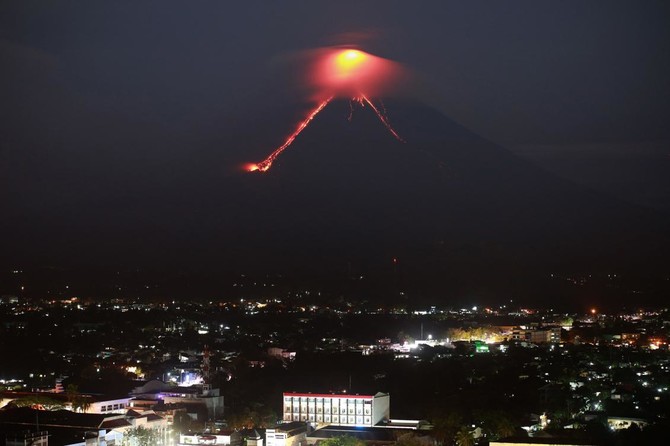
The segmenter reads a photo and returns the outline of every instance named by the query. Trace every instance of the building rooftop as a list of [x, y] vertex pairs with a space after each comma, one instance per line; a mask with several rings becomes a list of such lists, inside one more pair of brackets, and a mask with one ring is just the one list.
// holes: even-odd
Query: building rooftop
[[100, 426], [100, 428], [105, 429], [113, 429], [123, 427], [131, 426], [132, 424], [124, 418], [120, 417], [119, 418], [107, 420], [103, 421], [103, 422]]
[[0, 424], [22, 425], [32, 427], [37, 426], [39, 423], [40, 428], [49, 426], [72, 427], [90, 429], [97, 429], [109, 415], [77, 413], [65, 410], [49, 411], [36, 410], [27, 407], [21, 408], [7, 408], [0, 410]]
[[[317, 430], [308, 435], [309, 438], [320, 439], [324, 439], [347, 435], [354, 437], [363, 441], [372, 442], [384, 442], [395, 443], [397, 440], [398, 431], [381, 427], [368, 427], [346, 426], [336, 426], [330, 425]], [[411, 429], [408, 429], [407, 432], [415, 432]]]
[[371, 394], [367, 394], [362, 395], [358, 394], [338, 393], [308, 393], [288, 392], [284, 392], [283, 396], [296, 397], [328, 398], [337, 397], [356, 399], [369, 399], [377, 397], [388, 396], [388, 393], [379, 392], [373, 395]]

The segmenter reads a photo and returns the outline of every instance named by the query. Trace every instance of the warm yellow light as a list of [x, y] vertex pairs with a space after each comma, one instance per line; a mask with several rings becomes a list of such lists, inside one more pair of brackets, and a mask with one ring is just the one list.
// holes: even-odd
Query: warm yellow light
[[363, 52], [356, 50], [346, 50], [341, 52], [337, 55], [336, 62], [339, 69], [344, 70], [350, 70], [356, 67], [362, 63], [365, 58], [365, 54]]

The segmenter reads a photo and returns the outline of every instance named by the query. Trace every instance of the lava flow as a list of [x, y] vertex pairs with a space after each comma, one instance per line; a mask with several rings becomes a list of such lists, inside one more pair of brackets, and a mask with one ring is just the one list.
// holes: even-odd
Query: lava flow
[[310, 72], [310, 81], [320, 97], [328, 97], [321, 100], [288, 138], [264, 160], [258, 163], [246, 165], [246, 170], [250, 172], [254, 171], [267, 172], [279, 155], [291, 145], [296, 138], [325, 107], [334, 97], [351, 97], [351, 107], [348, 120], [351, 121], [353, 113], [353, 102], [357, 103], [363, 107], [367, 104], [371, 108], [388, 131], [399, 141], [405, 143], [403, 139], [392, 127], [385, 112], [381, 112], [377, 106], [369, 99], [368, 94], [381, 93], [397, 75], [398, 69], [392, 62], [355, 49], [330, 50], [320, 56]]
[[281, 146], [276, 149], [264, 160], [256, 164], [251, 164], [247, 166], [247, 171], [259, 171], [264, 172], [269, 170], [276, 158], [285, 150], [290, 146], [297, 136], [301, 133], [320, 111], [332, 100], [332, 95], [331, 97], [323, 101], [314, 109], [311, 112], [298, 126], [295, 131], [291, 134]]
[[380, 120], [391, 134], [399, 141], [404, 143], [405, 141], [395, 130], [391, 125], [386, 115], [380, 112], [380, 110], [369, 100], [367, 96], [361, 94], [360, 99], [362, 100], [370, 106]]

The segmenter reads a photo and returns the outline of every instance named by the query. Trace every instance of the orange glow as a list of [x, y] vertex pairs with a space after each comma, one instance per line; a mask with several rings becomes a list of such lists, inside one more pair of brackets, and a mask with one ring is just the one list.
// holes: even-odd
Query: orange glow
[[[303, 121], [301, 121], [296, 129], [285, 141], [281, 146], [276, 149], [264, 160], [258, 163], [251, 163], [244, 166], [246, 171], [251, 172], [257, 171], [264, 172], [268, 171], [279, 155], [291, 145], [296, 138], [309, 124], [326, 106], [333, 98], [333, 95], [318, 104]], [[367, 103], [390, 133], [400, 142], [405, 142], [393, 128], [385, 114], [381, 112], [367, 96], [362, 94], [351, 99], [351, 113], [348, 119], [351, 120], [354, 102], [358, 103], [361, 107], [365, 107]], [[394, 258], [394, 264], [398, 260]]]
[[286, 140], [283, 144], [274, 151], [264, 160], [256, 164], [251, 164], [246, 167], [249, 172], [256, 171], [265, 172], [269, 170], [275, 160], [285, 149], [289, 147], [298, 135], [303, 131], [319, 112], [321, 112], [326, 105], [332, 100], [332, 96], [318, 104], [318, 106], [310, 112], [308, 116], [300, 123], [296, 129]]
[[269, 170], [278, 156], [292, 144], [295, 139], [323, 109], [334, 97], [342, 97], [351, 98], [349, 120], [351, 121], [355, 102], [362, 107], [369, 106], [393, 137], [401, 142], [405, 142], [391, 125], [382, 104], [381, 111], [368, 97], [375, 97], [391, 90], [404, 75], [399, 64], [356, 49], [345, 49], [323, 48], [311, 51], [309, 55], [313, 62], [311, 69], [307, 70], [303, 84], [313, 89], [313, 98], [318, 101], [318, 105], [300, 122], [295, 130], [287, 138], [282, 145], [275, 149], [269, 156], [259, 163], [251, 163], [244, 166], [245, 170], [249, 172], [265, 172]]
[[595, 315], [597, 311], [595, 310], [597, 309], [593, 308], [591, 310], [591, 314], [594, 314]]
[[403, 76], [403, 72], [399, 64], [383, 58], [378, 57], [360, 50], [348, 48], [349, 49], [321, 49], [314, 53], [314, 62], [311, 68], [307, 72], [305, 83], [315, 89], [317, 97], [321, 97], [325, 94], [338, 97], [353, 97], [363, 92], [367, 95], [378, 96], [394, 89], [393, 85]]

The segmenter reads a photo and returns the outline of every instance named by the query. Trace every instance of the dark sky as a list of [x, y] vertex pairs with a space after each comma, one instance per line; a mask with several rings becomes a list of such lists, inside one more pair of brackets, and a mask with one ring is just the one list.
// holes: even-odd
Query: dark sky
[[[297, 52], [322, 46], [351, 43], [369, 52], [398, 61], [415, 73], [416, 94], [456, 121], [564, 178], [625, 200], [664, 211], [670, 210], [670, 26], [670, 5], [665, 1], [478, 2], [336, 1], [231, 2], [227, 1], [195, 2], [3, 2], [0, 8], [0, 169], [5, 218], [23, 227], [48, 228], [50, 215], [76, 211], [79, 202], [89, 205], [100, 197], [125, 197], [163, 188], [166, 176], [151, 173], [168, 171], [188, 184], [192, 170], [179, 170], [204, 147], [220, 143], [222, 171], [231, 152], [234, 159], [244, 158], [245, 144], [240, 131], [285, 103], [305, 104], [291, 81], [291, 60]], [[197, 194], [216, 201], [216, 191], [201, 191]]]

